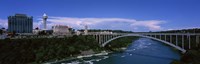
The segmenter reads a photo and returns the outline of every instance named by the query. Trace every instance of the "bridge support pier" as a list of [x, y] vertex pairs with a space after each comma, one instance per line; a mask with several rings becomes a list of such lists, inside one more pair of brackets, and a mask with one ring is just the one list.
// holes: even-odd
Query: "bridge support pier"
[[105, 41], [103, 42], [106, 42], [108, 38], [106, 37], [109, 35], [105, 35]]
[[199, 36], [196, 36], [196, 47], [200, 46], [199, 45]]
[[160, 34], [160, 39], [163, 39], [161, 37], [163, 36], [161, 35]]
[[176, 35], [176, 46], [178, 46], [178, 35]]
[[188, 36], [189, 42], [189, 49], [191, 49], [191, 46], [190, 35]]
[[101, 35], [97, 35], [100, 36], [97, 38], [99, 38], [98, 42], [99, 40], [99, 44], [103, 44], [101, 42]]
[[106, 35], [102, 35], [101, 40], [102, 40], [101, 43], [103, 43], [105, 39], [104, 36]]
[[112, 40], [113, 36], [113, 35], [111, 35], [110, 37]]
[[106, 42], [108, 38], [106, 37], [109, 35], [105, 35], [105, 41], [103, 42]]
[[165, 36], [165, 42], [166, 40], [166, 34]]
[[108, 35], [104, 35], [104, 41], [103, 42], [107, 41], [106, 40], [106, 36]]
[[172, 35], [170, 35], [170, 43], [174, 43], [172, 41]]
[[182, 35], [182, 47], [184, 50], [184, 35]]
[[104, 41], [102, 42], [106, 42], [107, 38], [107, 35], [104, 35]]
[[95, 40], [96, 38], [97, 43], [99, 43], [98, 39], [98, 35], [95, 35]]

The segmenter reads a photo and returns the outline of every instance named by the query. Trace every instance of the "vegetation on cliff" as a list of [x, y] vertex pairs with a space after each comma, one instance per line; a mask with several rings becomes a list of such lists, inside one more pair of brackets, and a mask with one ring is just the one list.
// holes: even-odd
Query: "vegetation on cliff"
[[105, 46], [106, 49], [112, 51], [121, 51], [122, 49], [121, 48], [125, 47], [125, 48], [133, 42], [131, 41], [133, 41], [139, 38], [140, 37], [129, 36], [128, 37], [124, 37], [120, 38], [117, 39], [112, 41]]
[[180, 61], [176, 60], [175, 59], [172, 63], [171, 61], [171, 64], [200, 64], [200, 49], [195, 49], [191, 50], [186, 50], [188, 51], [181, 56], [181, 60]]
[[89, 50], [91, 49], [95, 51], [99, 51], [102, 50], [95, 40], [92, 36], [72, 36], [74, 37], [58, 38], [44, 38], [26, 39], [10, 39], [0, 40], [0, 61], [1, 59], [0, 64], [20, 64], [35, 63], [39, 63], [51, 60], [59, 60], [68, 57], [76, 55], [82, 53], [79, 51]]

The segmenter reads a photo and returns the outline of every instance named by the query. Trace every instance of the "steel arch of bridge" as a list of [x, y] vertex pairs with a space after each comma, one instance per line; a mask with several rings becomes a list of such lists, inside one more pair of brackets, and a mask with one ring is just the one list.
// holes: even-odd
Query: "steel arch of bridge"
[[102, 48], [103, 47], [112, 41], [119, 38], [123, 37], [132, 36], [136, 36], [141, 37], [148, 38], [159, 41], [166, 44], [179, 50], [183, 53], [187, 52], [186, 51], [186, 50], [178, 46], [176, 46], [176, 45], [166, 41], [153, 37], [143, 35], [137, 34], [128, 34], [124, 35], [118, 36], [108, 40], [102, 44]]

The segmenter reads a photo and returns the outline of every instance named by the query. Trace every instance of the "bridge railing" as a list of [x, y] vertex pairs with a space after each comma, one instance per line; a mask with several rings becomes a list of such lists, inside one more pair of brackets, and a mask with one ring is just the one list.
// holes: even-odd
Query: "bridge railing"
[[[111, 34], [115, 35], [118, 34], [122, 35], [129, 34], [136, 34], [149, 35], [200, 35], [200, 33], [148, 33], [140, 32], [142, 33], [137, 32], [135, 33], [108, 33]], [[95, 32], [90, 32], [87, 34], [91, 35], [98, 34], [96, 35], [101, 34], [105, 34], [107, 33]]]

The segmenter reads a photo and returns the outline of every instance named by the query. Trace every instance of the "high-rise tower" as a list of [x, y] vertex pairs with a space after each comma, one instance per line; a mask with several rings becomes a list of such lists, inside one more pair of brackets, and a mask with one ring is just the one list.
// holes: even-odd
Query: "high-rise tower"
[[84, 35], [88, 35], [88, 27], [89, 26], [85, 25]]
[[8, 16], [8, 30], [9, 32], [24, 33], [32, 33], [33, 25], [33, 17], [32, 16], [28, 16], [25, 14], [16, 14], [13, 16]]
[[43, 20], [44, 30], [48, 29], [45, 27], [47, 27], [46, 24], [48, 16], [44, 13], [43, 16]]

